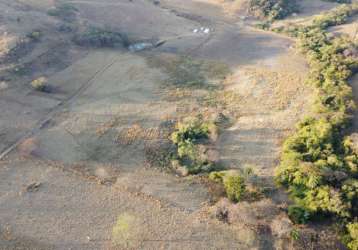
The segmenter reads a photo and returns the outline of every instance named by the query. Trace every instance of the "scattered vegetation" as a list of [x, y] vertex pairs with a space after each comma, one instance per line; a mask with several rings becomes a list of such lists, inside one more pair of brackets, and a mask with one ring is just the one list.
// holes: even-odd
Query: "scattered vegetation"
[[298, 11], [298, 6], [296, 0], [250, 0], [250, 4], [249, 9], [250, 13], [259, 18], [264, 19], [271, 21], [278, 19], [282, 19], [293, 13]]
[[74, 40], [78, 45], [83, 46], [104, 47], [118, 47], [125, 46], [125, 47], [129, 45], [128, 38], [124, 35], [121, 33], [94, 27], [89, 27], [87, 31], [83, 33], [76, 36]]
[[348, 17], [358, 13], [358, 4], [341, 6], [331, 12], [315, 17], [311, 25], [301, 26], [281, 27], [274, 30], [284, 32], [298, 38], [298, 47], [307, 57], [311, 70], [308, 82], [316, 88], [317, 95], [315, 107], [316, 115], [306, 118], [298, 124], [296, 132], [285, 141], [280, 165], [276, 168], [276, 181], [287, 188], [296, 204], [289, 208], [289, 215], [294, 223], [305, 223], [316, 215], [333, 215], [343, 222], [353, 221], [357, 218], [358, 184], [358, 156], [352, 146], [352, 142], [346, 137], [343, 131], [349, 126], [355, 105], [353, 100], [352, 91], [347, 81], [358, 69], [357, 59], [346, 51], [357, 49], [357, 44], [345, 37], [330, 37], [326, 31], [328, 27], [341, 24], [347, 21]]
[[31, 82], [31, 85], [35, 90], [43, 92], [46, 92], [48, 88], [48, 82], [46, 77], [40, 77], [36, 79]]

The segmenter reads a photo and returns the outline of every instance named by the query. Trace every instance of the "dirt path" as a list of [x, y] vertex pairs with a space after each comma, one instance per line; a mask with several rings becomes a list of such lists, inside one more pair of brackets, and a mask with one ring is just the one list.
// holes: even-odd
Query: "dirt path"
[[[266, 249], [275, 244], [269, 233], [256, 230], [239, 220], [231, 225], [218, 221], [209, 203], [210, 197], [206, 186], [195, 178], [181, 178], [145, 167], [145, 147], [158, 140], [144, 137], [143, 132], [161, 127], [163, 123], [201, 107], [195, 99], [168, 100], [168, 92], [160, 83], [169, 76], [161, 69], [148, 65], [148, 58], [169, 53], [176, 55], [189, 55], [196, 59], [219, 61], [229, 65], [234, 74], [225, 80], [225, 90], [234, 92], [240, 95], [238, 106], [239, 117], [233, 126], [224, 131], [218, 140], [217, 147], [221, 154], [221, 159], [228, 168], [240, 168], [253, 164], [256, 172], [270, 183], [282, 136], [287, 133], [306, 107], [307, 93], [302, 87], [303, 77], [307, 70], [304, 61], [289, 49], [292, 42], [279, 36], [257, 31], [245, 26], [243, 22], [226, 18], [217, 6], [193, 1], [184, 6], [180, 1], [167, 1], [160, 7], [148, 1], [71, 1], [79, 10], [82, 21], [101, 26], [117, 27], [140, 39], [152, 37], [169, 39], [164, 45], [149, 52], [136, 54], [115, 50], [91, 50], [79, 60], [63, 70], [53, 74], [48, 78], [56, 91], [48, 96], [57, 102], [41, 113], [37, 123], [29, 124], [26, 134], [0, 154], [0, 178], [5, 181], [0, 183], [0, 246], [5, 248], [34, 249]], [[192, 30], [204, 26], [210, 28], [210, 34], [194, 34]], [[251, 209], [259, 214], [261, 203], [250, 204]], [[37, 190], [28, 190], [27, 186], [34, 183], [41, 183]], [[133, 136], [130, 131], [141, 131]]]

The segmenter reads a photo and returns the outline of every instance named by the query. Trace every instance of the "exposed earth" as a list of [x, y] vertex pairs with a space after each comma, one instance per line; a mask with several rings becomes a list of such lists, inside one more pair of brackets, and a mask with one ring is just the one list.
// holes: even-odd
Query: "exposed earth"
[[[293, 49], [294, 41], [283, 36], [253, 28], [251, 19], [246, 17], [245, 2], [238, 1], [233, 8], [231, 1], [194, 1], [164, 0], [159, 2], [146, 0], [86, 0], [70, 1], [48, 0], [0, 0], [0, 238], [0, 249], [290, 249], [292, 243], [286, 236], [292, 226], [281, 208], [287, 205], [288, 200], [284, 192], [274, 188], [273, 171], [277, 164], [283, 139], [294, 129], [294, 124], [302, 117], [310, 112], [311, 90], [304, 82], [308, 69], [305, 60]], [[224, 167], [234, 169], [253, 168], [263, 186], [273, 191], [260, 201], [245, 201], [235, 205], [223, 198], [219, 200], [200, 176], [183, 177], [147, 166], [146, 155], [148, 148], [155, 148], [165, 139], [161, 133], [168, 125], [190, 114], [213, 114], [221, 112], [230, 117], [231, 123], [220, 132], [214, 146]], [[90, 26], [106, 28], [126, 34], [131, 42], [165, 41], [159, 46], [141, 51], [131, 51], [123, 47], [103, 49], [77, 45], [72, 39], [73, 33], [84, 30]], [[164, 84], [171, 74], [165, 65], [184, 56], [211, 66], [202, 72], [219, 88], [215, 92], [206, 88], [185, 90]], [[307, 1], [309, 5], [295, 19], [305, 18], [322, 10], [333, 8], [335, 4], [318, 1]], [[77, 9], [71, 19], [48, 15], [47, 11], [64, 3], [69, 3]], [[31, 88], [30, 81], [42, 76], [48, 79], [50, 91], [40, 92]], [[223, 207], [231, 211], [228, 221], [219, 221], [216, 215]], [[224, 76], [218, 80], [214, 71], [216, 66]], [[332, 32], [352, 32], [348, 26]], [[209, 32], [200, 32], [201, 27], [207, 28]], [[40, 32], [40, 38], [34, 37], [34, 32]], [[206, 105], [209, 100], [215, 105]]]

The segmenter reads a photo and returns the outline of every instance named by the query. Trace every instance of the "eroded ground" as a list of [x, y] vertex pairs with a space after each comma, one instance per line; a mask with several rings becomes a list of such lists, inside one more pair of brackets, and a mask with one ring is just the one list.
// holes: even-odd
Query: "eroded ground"
[[[290, 229], [290, 224], [280, 207], [287, 202], [286, 196], [276, 190], [260, 201], [230, 204], [224, 199], [215, 204], [216, 200], [202, 177], [178, 177], [170, 173], [149, 167], [146, 161], [146, 152], [168, 138], [166, 132], [178, 120], [191, 114], [204, 114], [211, 115], [221, 112], [230, 117], [231, 125], [222, 130], [215, 144], [215, 149], [220, 153], [219, 160], [227, 168], [253, 167], [264, 187], [273, 188], [272, 172], [276, 165], [282, 140], [293, 128], [294, 123], [309, 110], [310, 90], [303, 83], [308, 70], [304, 60], [292, 49], [293, 41], [281, 36], [252, 29], [241, 16], [231, 15], [215, 1], [163, 1], [158, 5], [145, 0], [29, 1], [16, 1], [0, 0], [0, 55], [1, 59], [0, 74], [0, 149], [2, 159], [0, 170], [0, 248], [5, 249], [269, 249], [290, 246], [282, 236]], [[132, 41], [165, 40], [163, 46], [140, 52], [131, 52], [124, 48], [112, 49], [97, 49], [77, 46], [72, 41], [72, 31], [62, 31], [67, 21], [47, 14], [48, 9], [65, 2], [70, 3], [78, 9], [71, 22], [79, 31], [90, 25], [110, 28], [128, 34]], [[167, 66], [170, 62], [183, 56], [216, 66], [220, 65], [220, 72], [225, 71], [225, 78], [218, 81], [210, 67], [202, 73], [212, 80], [217, 89], [203, 88], [185, 90], [164, 84], [170, 77]], [[33, 90], [28, 84], [38, 76], [47, 76], [52, 90], [46, 94]], [[226, 223], [215, 217], [222, 206], [234, 211]], [[38, 41], [21, 41], [33, 31], [41, 31], [42, 35]], [[210, 33], [193, 33], [199, 27], [209, 27]], [[245, 14], [238, 3], [237, 14]]]

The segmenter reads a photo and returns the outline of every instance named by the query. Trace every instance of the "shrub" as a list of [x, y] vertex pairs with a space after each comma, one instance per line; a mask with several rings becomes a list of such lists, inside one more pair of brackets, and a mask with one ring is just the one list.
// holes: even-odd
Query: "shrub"
[[31, 85], [35, 90], [44, 92], [46, 91], [48, 87], [48, 83], [46, 78], [45, 77], [41, 77], [36, 79], [31, 82]]
[[225, 191], [226, 195], [231, 201], [235, 202], [239, 202], [242, 198], [243, 196], [246, 192], [246, 179], [239, 172], [232, 170], [229, 170], [225, 171], [219, 171], [211, 172], [209, 175], [209, 179], [216, 182], [223, 184]]
[[300, 206], [296, 205], [292, 205], [288, 207], [288, 215], [292, 222], [296, 224], [306, 224], [308, 221], [310, 217], [310, 213], [304, 208]]
[[226, 194], [229, 199], [234, 202], [239, 202], [241, 199], [245, 191], [245, 182], [244, 178], [239, 175], [233, 175], [225, 178], [223, 182], [225, 188]]

